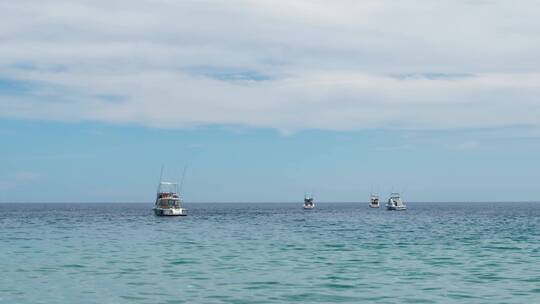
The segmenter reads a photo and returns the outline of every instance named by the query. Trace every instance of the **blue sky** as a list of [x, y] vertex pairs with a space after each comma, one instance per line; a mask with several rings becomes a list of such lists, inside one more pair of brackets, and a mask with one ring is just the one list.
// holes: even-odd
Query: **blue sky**
[[392, 190], [402, 191], [407, 200], [435, 201], [535, 200], [540, 166], [538, 159], [540, 132], [540, 51], [538, 1], [528, 0], [517, 2], [493, 0], [389, 1], [382, 0], [214, 1], [103, 1], [103, 0], [0, 1], [0, 201], [151, 201], [162, 163], [176, 180], [185, 164], [189, 166], [185, 190], [186, 201], [296, 201], [308, 190], [324, 201], [364, 201], [372, 188], [384, 195]]
[[437, 201], [534, 200], [540, 173], [538, 137], [516, 137], [513, 130], [508, 134], [499, 130], [411, 131], [366, 130], [345, 132], [313, 130], [284, 135], [274, 130], [243, 128], [208, 127], [185, 130], [167, 130], [125, 125], [112, 125], [100, 123], [67, 123], [3, 120], [0, 124], [1, 158], [3, 162], [0, 178], [2, 190], [1, 201], [130, 201], [143, 202], [152, 200], [162, 163], [166, 166], [165, 176], [171, 179], [179, 179], [184, 165], [188, 165], [185, 192], [186, 200], [194, 202], [237, 201], [293, 201], [301, 199], [305, 191], [311, 191], [322, 201], [365, 201], [371, 189], [385, 195], [393, 190], [402, 191], [407, 199], [418, 201]]

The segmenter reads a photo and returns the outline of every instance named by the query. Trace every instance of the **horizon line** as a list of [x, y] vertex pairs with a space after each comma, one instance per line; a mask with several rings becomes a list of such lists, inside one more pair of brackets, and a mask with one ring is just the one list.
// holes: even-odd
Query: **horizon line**
[[[154, 202], [127, 202], [117, 201], [111, 202], [101, 201], [91, 202], [77, 201], [73, 202], [67, 201], [60, 201], [56, 202], [52, 201], [45, 201], [41, 202], [37, 201], [15, 201], [11, 202], [5, 201], [4, 202], [0, 202], [0, 204], [154, 204]], [[303, 201], [256, 201], [252, 202], [248, 201], [240, 201], [236, 202], [232, 201], [199, 201], [185, 202], [184, 200], [184, 204], [301, 204]], [[540, 201], [524, 200], [518, 201], [407, 201], [407, 203], [474, 203], [540, 203]], [[365, 204], [363, 203], [369, 204], [369, 201], [319, 201], [318, 204]]]

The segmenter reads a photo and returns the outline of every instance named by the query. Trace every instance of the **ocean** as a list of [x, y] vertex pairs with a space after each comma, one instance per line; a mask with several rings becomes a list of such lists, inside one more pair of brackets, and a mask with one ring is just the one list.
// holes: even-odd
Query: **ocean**
[[63, 204], [0, 204], [0, 303], [325, 303], [540, 303], [540, 203], [408, 203], [408, 211], [402, 212], [370, 209], [366, 203], [318, 203], [316, 209], [304, 211], [300, 202], [295, 204], [287, 203], [198, 203], [186, 204], [190, 214], [186, 217], [155, 217], [151, 209], [153, 204]]

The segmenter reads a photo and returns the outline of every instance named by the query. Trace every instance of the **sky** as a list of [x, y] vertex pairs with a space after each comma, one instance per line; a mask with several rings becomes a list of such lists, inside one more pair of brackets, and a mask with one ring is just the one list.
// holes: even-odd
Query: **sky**
[[536, 201], [540, 173], [540, 1], [457, 0], [269, 1], [72, 0], [68, 1], [0, 0], [0, 202], [152, 202], [161, 166], [165, 165], [165, 178], [179, 180], [184, 167], [188, 167], [183, 190], [186, 202], [248, 202], [301, 201], [305, 192], [312, 192], [318, 201], [367, 201], [371, 191], [385, 197], [392, 191], [400, 191], [406, 201]]

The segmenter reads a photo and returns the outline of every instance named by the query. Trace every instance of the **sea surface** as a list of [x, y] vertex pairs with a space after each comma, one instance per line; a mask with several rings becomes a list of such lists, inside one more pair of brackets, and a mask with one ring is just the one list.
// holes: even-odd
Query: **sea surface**
[[235, 204], [186, 204], [190, 214], [186, 217], [155, 217], [149, 204], [74, 204], [0, 204], [0, 303], [325, 303], [540, 303], [540, 203], [409, 203], [406, 213], [371, 208], [365, 203], [320, 203], [315, 210], [303, 211], [301, 203]]

